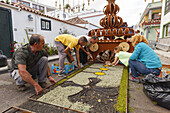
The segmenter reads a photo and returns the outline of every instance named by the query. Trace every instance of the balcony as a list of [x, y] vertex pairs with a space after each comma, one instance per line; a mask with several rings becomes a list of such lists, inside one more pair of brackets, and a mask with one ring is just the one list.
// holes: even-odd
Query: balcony
[[161, 18], [157, 19], [154, 19], [146, 20], [142, 23], [142, 27], [147, 26], [157, 25], [161, 23]]

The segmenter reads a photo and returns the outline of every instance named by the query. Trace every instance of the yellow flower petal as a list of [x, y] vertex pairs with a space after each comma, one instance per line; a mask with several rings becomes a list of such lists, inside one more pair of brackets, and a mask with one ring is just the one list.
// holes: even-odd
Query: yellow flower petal
[[107, 68], [100, 68], [100, 70], [104, 70], [104, 71], [109, 69]]
[[105, 75], [105, 73], [101, 72], [95, 72], [96, 75]]

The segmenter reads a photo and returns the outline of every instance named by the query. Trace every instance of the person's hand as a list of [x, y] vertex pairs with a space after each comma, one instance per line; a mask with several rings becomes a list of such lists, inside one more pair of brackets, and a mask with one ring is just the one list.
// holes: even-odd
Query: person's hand
[[34, 87], [37, 95], [41, 94], [43, 90], [41, 86], [37, 83]]
[[115, 63], [113, 62], [110, 64], [113, 66], [115, 66]]
[[56, 80], [51, 76], [48, 78], [51, 84], [57, 83], [56, 82]]
[[110, 61], [106, 61], [105, 64], [110, 66], [111, 65], [112, 65]]
[[73, 63], [74, 59], [73, 56], [71, 56], [71, 60]]
[[127, 42], [131, 42], [131, 38], [127, 38], [127, 40], [126, 38]]
[[78, 67], [80, 70], [81, 68], [81, 64], [79, 62]]
[[87, 55], [90, 56], [91, 56], [90, 52], [87, 52]]

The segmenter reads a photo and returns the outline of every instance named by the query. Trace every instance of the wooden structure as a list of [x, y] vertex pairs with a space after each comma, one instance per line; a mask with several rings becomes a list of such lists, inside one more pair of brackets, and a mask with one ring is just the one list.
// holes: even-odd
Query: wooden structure
[[[131, 44], [132, 43], [127, 41], [127, 38], [129, 38], [135, 34], [134, 30], [131, 28], [127, 27], [127, 23], [122, 21], [124, 20], [120, 17], [116, 15], [119, 11], [120, 9], [118, 5], [116, 3], [115, 5], [115, 0], [106, 0], [108, 1], [108, 5], [106, 5], [103, 9], [103, 11], [106, 16], [100, 20], [100, 25], [104, 28], [97, 29], [93, 29], [88, 32], [88, 36], [104, 37], [103, 38], [97, 42], [97, 46], [96, 44], [94, 45], [90, 48], [94, 63], [97, 58], [100, 62], [106, 63], [104, 62], [109, 61], [111, 62], [114, 56], [113, 53], [115, 47], [119, 45], [119, 44], [123, 42], [128, 42], [125, 45], [128, 45], [129, 49], [124, 49], [127, 50], [129, 51], [127, 52], [133, 52], [134, 48]], [[108, 52], [106, 53], [105, 51], [109, 51], [109, 54]], [[102, 56], [103, 52], [105, 54]], [[99, 58], [96, 57], [99, 55]]]
[[[93, 63], [94, 61], [95, 63], [96, 57], [99, 55], [100, 58], [97, 58], [97, 60], [98, 60], [101, 62], [105, 63], [107, 61], [113, 61], [113, 59], [111, 59], [115, 56], [113, 56], [114, 48], [123, 42], [125, 42], [127, 41], [125, 40], [100, 40], [97, 42], [98, 46], [98, 50], [93, 52], [91, 51], [90, 51], [92, 55], [93, 59]], [[129, 48], [128, 52], [132, 53], [134, 49], [134, 48], [131, 44], [131, 42], [127, 42], [129, 44], [130, 48]], [[109, 56], [107, 52], [106, 55], [99, 54], [102, 53], [106, 51], [108, 50], [111, 51], [111, 56], [109, 53]], [[98, 59], [102, 59], [100, 60]]]

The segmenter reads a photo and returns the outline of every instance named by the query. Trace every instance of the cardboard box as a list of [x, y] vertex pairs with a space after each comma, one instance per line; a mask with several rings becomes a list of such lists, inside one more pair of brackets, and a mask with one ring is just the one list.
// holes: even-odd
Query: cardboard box
[[[65, 65], [65, 73], [67, 74], [72, 71], [74, 70], [74, 63], [64, 63]], [[59, 64], [52, 64], [52, 68], [51, 66], [52, 70], [53, 75], [54, 74], [58, 74], [59, 72]]]

